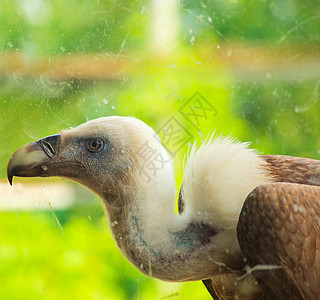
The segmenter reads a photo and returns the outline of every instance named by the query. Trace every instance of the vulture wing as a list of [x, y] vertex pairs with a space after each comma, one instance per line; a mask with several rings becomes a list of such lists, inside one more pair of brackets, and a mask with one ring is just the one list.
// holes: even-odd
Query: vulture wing
[[320, 299], [320, 250], [319, 246], [320, 238], [319, 228], [320, 224], [320, 186], [320, 165], [320, 161], [312, 159], [278, 155], [264, 155], [268, 168], [275, 181], [280, 183], [269, 184], [258, 187], [247, 197], [240, 216], [238, 226], [238, 238], [241, 249], [247, 260], [249, 266], [253, 267], [257, 265], [269, 265], [280, 266], [282, 269], [262, 270], [252, 272], [263, 290], [267, 299]]
[[238, 229], [238, 240], [243, 253], [251, 267], [258, 265], [267, 265], [282, 266], [280, 269], [254, 271], [253, 275], [257, 279], [267, 298], [274, 299], [320, 299], [320, 251], [319, 247], [320, 237], [319, 229], [320, 223], [320, 186], [320, 162], [317, 160], [287, 156], [267, 155], [264, 158], [271, 173], [276, 181], [281, 183], [268, 184], [257, 187], [247, 198], [239, 218]]
[[320, 210], [320, 187], [302, 184], [284, 183], [274, 183], [259, 186], [250, 193], [246, 200], [240, 215], [237, 230], [239, 244], [249, 266], [254, 268], [252, 273], [259, 283], [267, 299], [320, 299]]

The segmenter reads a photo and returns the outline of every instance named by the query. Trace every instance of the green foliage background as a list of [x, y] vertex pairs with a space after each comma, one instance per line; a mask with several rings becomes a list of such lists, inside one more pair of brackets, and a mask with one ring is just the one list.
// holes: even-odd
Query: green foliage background
[[[251, 1], [247, 0], [213, 1], [180, 1], [180, 35], [176, 52], [165, 59], [154, 56], [149, 47], [152, 40], [149, 29], [151, 20], [150, 3], [146, 1], [84, 0], [78, 1], [38, 0], [18, 1], [0, 0], [0, 53], [15, 52], [23, 53], [27, 61], [40, 57], [48, 61], [64, 55], [101, 53], [129, 58], [137, 63], [131, 73], [117, 80], [94, 81], [82, 80], [51, 80], [47, 78], [32, 78], [0, 74], [0, 177], [6, 178], [6, 165], [13, 151], [23, 144], [101, 116], [116, 115], [136, 116], [157, 130], [171, 117], [175, 117], [193, 136], [195, 140], [200, 140], [212, 132], [230, 134], [243, 141], [252, 141], [253, 147], [264, 153], [274, 153], [319, 158], [319, 134], [320, 120], [319, 91], [320, 79], [272, 80], [268, 76], [262, 81], [257, 80], [237, 82], [223, 62], [217, 59], [220, 44], [227, 43], [236, 47], [237, 43], [265, 47], [266, 53], [272, 43], [289, 52], [298, 44], [310, 49], [310, 56], [319, 56], [320, 5], [319, 1]], [[63, 233], [48, 207], [48, 212], [0, 212], [0, 299], [208, 299], [208, 295], [201, 283], [167, 284], [143, 276], [123, 258], [112, 239], [103, 210], [95, 197], [87, 197], [85, 206], [76, 205], [72, 210], [54, 212], [62, 225]], [[217, 115], [202, 122], [200, 132], [189, 122], [182, 118], [179, 110], [198, 91], [217, 111]], [[182, 181], [182, 160], [188, 149], [187, 144], [174, 159], [176, 173], [177, 191]]]

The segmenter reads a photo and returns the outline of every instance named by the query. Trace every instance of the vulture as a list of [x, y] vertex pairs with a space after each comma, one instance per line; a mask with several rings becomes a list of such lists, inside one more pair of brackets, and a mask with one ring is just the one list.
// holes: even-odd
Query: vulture
[[210, 137], [199, 146], [194, 145], [189, 152], [184, 169], [184, 176], [179, 198], [179, 214], [175, 213], [175, 182], [171, 159], [154, 130], [138, 119], [131, 117], [110, 116], [92, 120], [78, 126], [27, 144], [16, 150], [10, 159], [7, 168], [8, 181], [12, 184], [13, 176], [32, 177], [60, 176], [79, 182], [100, 196], [105, 207], [114, 239], [124, 256], [144, 274], [165, 281], [178, 282], [203, 280], [213, 299], [320, 299], [320, 161], [311, 159], [276, 155], [259, 155], [245, 143], [241, 143], [229, 137]]

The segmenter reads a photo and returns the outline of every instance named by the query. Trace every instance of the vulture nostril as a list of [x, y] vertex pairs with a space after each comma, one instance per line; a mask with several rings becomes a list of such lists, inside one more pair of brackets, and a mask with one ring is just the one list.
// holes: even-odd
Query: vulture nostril
[[50, 157], [52, 157], [54, 154], [54, 150], [51, 144], [44, 141], [43, 142], [43, 148], [46, 154]]
[[52, 135], [54, 136], [50, 136], [37, 141], [36, 143], [38, 144], [49, 158], [51, 158], [57, 153], [58, 147], [60, 140], [60, 135]]

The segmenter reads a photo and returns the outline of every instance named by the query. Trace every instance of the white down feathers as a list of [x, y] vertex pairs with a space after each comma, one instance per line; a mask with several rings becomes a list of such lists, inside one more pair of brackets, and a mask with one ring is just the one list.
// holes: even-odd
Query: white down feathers
[[196, 145], [194, 144], [187, 160], [187, 164], [184, 170], [184, 175], [183, 196], [185, 204], [185, 212], [190, 218], [207, 222], [224, 229], [232, 229], [236, 228], [240, 212], [247, 195], [256, 187], [261, 184], [267, 183], [272, 180], [264, 166], [265, 164], [262, 158], [258, 156], [254, 150], [248, 148], [249, 143], [240, 143], [229, 137], [224, 138], [220, 136], [214, 138], [211, 136], [197, 149]]

